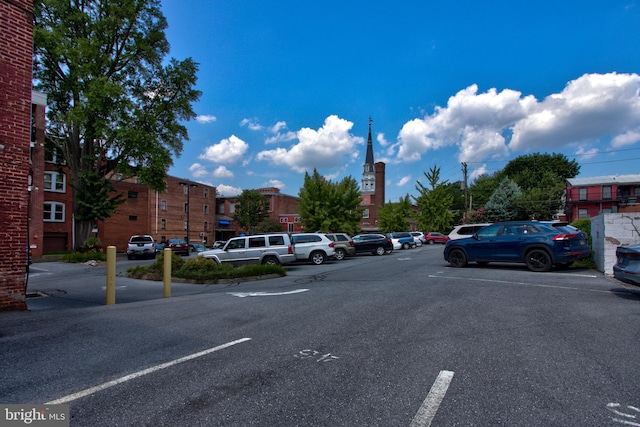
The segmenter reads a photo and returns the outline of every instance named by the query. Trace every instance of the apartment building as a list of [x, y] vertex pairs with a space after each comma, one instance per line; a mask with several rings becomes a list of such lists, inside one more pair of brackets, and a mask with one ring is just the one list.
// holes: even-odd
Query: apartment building
[[640, 212], [640, 174], [633, 174], [629, 175], [615, 175], [567, 179], [565, 197], [565, 212], [567, 221], [571, 222], [579, 218], [590, 218], [605, 213], [611, 213]]

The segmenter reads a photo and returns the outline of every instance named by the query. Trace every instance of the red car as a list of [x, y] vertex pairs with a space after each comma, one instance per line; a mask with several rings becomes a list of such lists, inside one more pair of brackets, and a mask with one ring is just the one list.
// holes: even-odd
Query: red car
[[428, 244], [440, 243], [443, 244], [450, 240], [448, 236], [441, 234], [443, 233], [433, 232], [427, 232], [429, 233], [424, 233], [425, 239]]
[[189, 255], [189, 247], [187, 243], [184, 239], [173, 238], [167, 240], [167, 244], [166, 247], [170, 248], [175, 254], [187, 256]]

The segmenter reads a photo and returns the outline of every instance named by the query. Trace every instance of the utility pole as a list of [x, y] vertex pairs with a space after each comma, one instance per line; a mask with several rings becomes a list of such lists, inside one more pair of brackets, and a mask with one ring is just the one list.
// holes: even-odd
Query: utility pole
[[464, 207], [465, 209], [463, 217], [463, 223], [467, 223], [468, 215], [468, 196], [467, 175], [467, 164], [468, 163], [464, 162], [462, 163], [463, 181], [462, 185], [464, 192]]
[[188, 251], [188, 255], [190, 256], [191, 249], [190, 242], [189, 232], [190, 226], [190, 196], [191, 188], [197, 187], [197, 184], [190, 183], [184, 182], [179, 182], [180, 185], [185, 187], [187, 192], [187, 200], [186, 211], [187, 217], [186, 232], [186, 236]]

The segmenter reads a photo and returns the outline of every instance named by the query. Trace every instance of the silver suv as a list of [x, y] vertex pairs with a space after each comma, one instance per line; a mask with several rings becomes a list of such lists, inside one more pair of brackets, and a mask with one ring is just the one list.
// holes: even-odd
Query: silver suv
[[135, 257], [139, 257], [155, 259], [156, 255], [155, 241], [152, 236], [148, 235], [135, 235], [130, 237], [127, 247], [127, 258], [130, 260]]
[[316, 265], [323, 264], [327, 258], [333, 258], [335, 254], [334, 244], [328, 237], [323, 234], [317, 233], [296, 233], [291, 236], [294, 247], [294, 253], [297, 260], [307, 260]]
[[222, 248], [199, 252], [197, 256], [215, 260], [219, 264], [226, 263], [230, 263], [235, 266], [249, 264], [265, 264], [278, 265], [291, 263], [296, 260], [290, 236], [286, 233], [254, 235], [237, 237], [228, 240]]

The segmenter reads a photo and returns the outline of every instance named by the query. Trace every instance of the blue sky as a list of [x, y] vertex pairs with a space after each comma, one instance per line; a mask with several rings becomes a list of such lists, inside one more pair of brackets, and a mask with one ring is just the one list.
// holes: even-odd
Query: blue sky
[[166, 33], [174, 59], [192, 58], [200, 64], [197, 87], [203, 94], [194, 108], [198, 119], [187, 123], [190, 139], [168, 173], [216, 186], [222, 196], [233, 196], [245, 189], [276, 186], [285, 194], [298, 195], [305, 173], [316, 169], [334, 182], [350, 175], [361, 183], [369, 117], [371, 117], [375, 161], [386, 162], [386, 200], [395, 201], [406, 194], [417, 195], [416, 182], [427, 183], [423, 173], [434, 166], [440, 167], [442, 180], [462, 180], [462, 162], [467, 162], [470, 178], [503, 168], [510, 159], [530, 153], [561, 153], [581, 164], [580, 177], [640, 173], [640, 0], [581, 1], [541, 0], [534, 2], [465, 0], [453, 1], [328, 1], [165, 0], [161, 6], [169, 25]]

